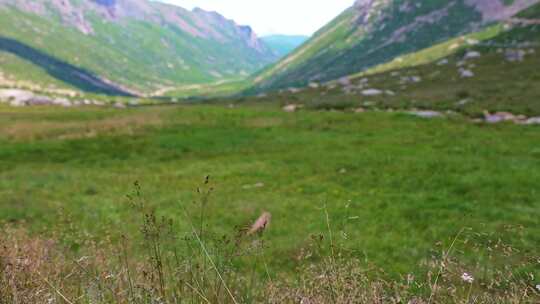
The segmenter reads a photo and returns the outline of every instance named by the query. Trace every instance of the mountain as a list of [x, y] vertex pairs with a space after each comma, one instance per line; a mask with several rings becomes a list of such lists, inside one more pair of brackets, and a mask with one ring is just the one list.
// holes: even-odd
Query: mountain
[[270, 35], [261, 37], [261, 40], [265, 42], [272, 51], [281, 58], [285, 56], [291, 52], [305, 42], [310, 37], [299, 35]]
[[277, 59], [276, 55], [259, 39], [249, 26], [241, 26], [215, 12], [209, 12], [198, 8], [191, 11], [176, 6], [145, 0], [0, 0], [0, 85], [32, 86], [43, 90], [68, 89], [96, 93], [121, 94], [159, 94], [184, 86], [222, 82], [243, 78]]
[[458, 36], [464, 34], [479, 30], [495, 22], [509, 18], [518, 12], [540, 1], [538, 0], [437, 0], [423, 1], [401, 0], [357, 0], [352, 6], [320, 30], [308, 41], [295, 51], [277, 63], [257, 74], [254, 79], [255, 85], [253, 91], [270, 90], [288, 87], [304, 86], [311, 82], [324, 82], [362, 71], [374, 66], [390, 61], [399, 56], [417, 51]]
[[305, 88], [291, 88], [259, 95], [258, 101], [279, 101], [284, 104], [320, 110], [337, 109], [361, 112], [369, 110], [378, 111], [384, 110], [419, 111], [419, 115], [432, 116], [442, 116], [449, 110], [452, 118], [454, 112], [458, 112], [470, 117], [491, 122], [512, 121], [525, 124], [540, 123], [540, 67], [540, 3], [524, 10], [504, 21], [494, 23], [478, 31], [450, 39], [419, 51], [406, 54], [386, 63], [372, 67], [362, 72], [322, 84], [312, 84]]

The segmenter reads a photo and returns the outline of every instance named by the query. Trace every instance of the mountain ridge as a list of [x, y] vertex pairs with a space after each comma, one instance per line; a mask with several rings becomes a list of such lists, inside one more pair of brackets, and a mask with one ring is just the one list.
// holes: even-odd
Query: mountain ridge
[[[249, 26], [240, 25], [215, 12], [210, 12], [197, 8], [191, 11], [174, 5], [143, 0], [97, 0], [89, 1], [67, 0], [0, 0], [0, 36], [17, 42], [66, 63], [89, 71], [101, 78], [141, 94], [151, 94], [164, 88], [179, 85], [211, 83], [228, 79], [243, 78], [278, 58], [257, 36]], [[56, 80], [50, 74], [44, 73], [42, 67], [22, 70], [13, 65], [3, 66], [3, 73], [18, 79], [39, 82], [44, 86], [50, 84], [74, 88], [71, 84]], [[27, 65], [30, 59], [18, 54], [6, 54], [6, 50], [0, 50], [0, 61], [14, 60], [19, 61], [19, 66]]]
[[249, 92], [273, 90], [297, 86], [304, 86], [312, 82], [324, 82], [360, 72], [371, 67], [387, 62], [401, 55], [414, 52], [460, 35], [476, 31], [498, 20], [509, 18], [516, 13], [539, 2], [538, 0], [517, 0], [510, 2], [503, 0], [435, 0], [421, 3], [408, 0], [357, 0], [353, 5], [316, 33], [309, 41], [285, 58], [255, 75], [254, 80], [255, 85]]

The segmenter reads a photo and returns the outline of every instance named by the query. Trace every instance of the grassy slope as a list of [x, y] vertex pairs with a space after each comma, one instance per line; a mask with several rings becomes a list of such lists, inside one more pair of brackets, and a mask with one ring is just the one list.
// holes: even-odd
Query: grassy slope
[[[309, 243], [310, 233], [326, 232], [324, 213], [320, 208], [327, 202], [337, 241], [351, 247], [354, 255], [377, 263], [389, 271], [411, 271], [418, 261], [426, 257], [437, 241], [447, 241], [464, 226], [503, 237], [506, 225], [524, 225], [522, 239], [511, 239], [520, 246], [534, 251], [540, 243], [537, 221], [540, 208], [536, 181], [540, 180], [539, 128], [508, 125], [478, 126], [459, 120], [423, 120], [400, 114], [320, 112], [283, 113], [273, 105], [231, 109], [214, 106], [141, 108], [122, 111], [108, 109], [0, 108], [0, 220], [24, 223], [39, 231], [53, 231], [71, 226], [98, 237], [135, 231], [137, 225], [125, 198], [135, 180], [142, 184], [144, 196], [162, 213], [181, 219], [181, 205], [189, 209], [195, 196], [194, 190], [206, 174], [210, 174], [215, 190], [208, 207], [209, 225], [231, 234], [237, 225], [246, 225], [266, 209], [273, 214], [273, 221], [267, 236], [271, 268], [285, 269], [293, 264], [301, 249]], [[263, 182], [263, 187], [244, 187]], [[348, 236], [347, 240], [342, 237], [342, 229]]]
[[[132, 20], [122, 24], [104, 23], [96, 18], [93, 22], [96, 34], [87, 36], [54, 20], [26, 14], [12, 9], [6, 10], [0, 9], [0, 36], [12, 38], [38, 50], [75, 66], [81, 67], [122, 85], [148, 92], [164, 86], [175, 86], [180, 84], [207, 83], [229, 78], [237, 78], [244, 73], [252, 72], [268, 63], [271, 58], [266, 58], [252, 50], [239, 46], [238, 41], [222, 43], [192, 37], [172, 26], [167, 28]], [[0, 51], [0, 60], [6, 61], [10, 60], [10, 64], [1, 67], [4, 72], [23, 80], [30, 80], [42, 85], [53, 84], [60, 85], [59, 81], [48, 75], [38, 66], [29, 66], [29, 59], [25, 60], [27, 64], [21, 64], [22, 59], [11, 60], [12, 55]], [[222, 78], [211, 73], [220, 72]]]
[[[352, 86], [357, 86], [365, 78], [369, 82], [363, 89], [373, 88], [394, 91], [395, 96], [388, 95], [365, 97], [360, 94], [362, 88], [351, 94], [345, 94], [342, 85], [336, 84], [336, 88], [307, 89], [297, 94], [292, 95], [288, 93], [277, 94], [283, 103], [301, 103], [317, 109], [339, 108], [338, 109], [359, 107], [385, 109], [407, 109], [416, 108], [438, 110], [453, 110], [473, 116], [480, 115], [484, 110], [497, 111], [509, 111], [530, 116], [540, 116], [540, 91], [538, 86], [540, 59], [540, 29], [540, 25], [518, 26], [509, 31], [504, 30], [503, 25], [494, 25], [482, 31], [447, 41], [424, 50], [400, 57], [388, 63], [377, 66], [362, 73], [351, 76]], [[461, 78], [457, 66], [468, 51], [477, 51], [482, 54], [481, 58], [468, 60], [463, 67], [474, 71], [474, 78]], [[527, 53], [523, 62], [508, 62], [505, 58], [505, 51], [521, 49]], [[402, 77], [419, 76], [422, 82], [402, 84]], [[534, 16], [540, 6], [539, 4], [519, 16]], [[450, 62], [445, 65], [437, 65], [444, 57]], [[466, 41], [476, 40], [481, 43], [473, 46]], [[528, 43], [527, 48], [518, 45]], [[271, 94], [268, 98], [279, 98]]]
[[375, 65], [387, 62], [398, 56], [419, 50], [458, 35], [464, 31], [469, 30], [470, 24], [480, 20], [482, 16], [460, 1], [449, 7], [447, 15], [435, 23], [422, 26], [407, 34], [406, 40], [387, 44], [394, 32], [406, 25], [414, 23], [415, 18], [448, 6], [448, 1], [437, 0], [423, 3], [421, 7], [416, 9], [411, 13], [402, 13], [398, 12], [401, 1], [397, 1], [381, 11], [393, 18], [376, 21], [373, 16], [365, 27], [359, 27], [355, 21], [358, 14], [354, 9], [350, 8], [330, 24], [317, 33], [301, 48], [261, 74], [256, 79], [256, 88], [263, 89], [271, 89], [304, 85], [311, 81], [326, 81], [364, 70]]

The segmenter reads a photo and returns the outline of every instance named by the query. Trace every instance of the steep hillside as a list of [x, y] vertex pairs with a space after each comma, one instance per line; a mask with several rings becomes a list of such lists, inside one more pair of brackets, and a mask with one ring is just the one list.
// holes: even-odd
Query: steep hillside
[[[310, 88], [282, 90], [264, 97], [270, 100], [279, 100], [284, 103], [300, 105], [314, 109], [350, 109], [358, 111], [371, 110], [416, 110], [460, 112], [468, 116], [483, 117], [492, 121], [514, 120], [521, 123], [526, 122], [525, 117], [540, 117], [540, 111], [540, 28], [540, 3], [503, 22], [495, 24], [477, 32], [458, 37], [408, 55], [401, 56], [390, 62], [369, 69], [364, 72], [320, 85], [311, 84]], [[486, 111], [491, 112], [509, 112], [522, 117], [503, 114], [494, 117], [485, 115]], [[540, 118], [534, 118], [531, 122], [540, 123]], [[428, 111], [425, 115], [439, 115]]]
[[0, 80], [4, 79], [3, 83], [33, 83], [45, 88], [56, 87], [78, 89], [89, 92], [153, 94], [162, 93], [182, 85], [205, 84], [241, 78], [263, 67], [278, 57], [259, 40], [250, 27], [240, 26], [216, 13], [197, 9], [190, 11], [175, 6], [143, 0], [100, 0], [88, 1], [66, 0], [0, 0]]
[[309, 38], [308, 36], [294, 35], [270, 35], [268, 36], [264, 36], [260, 39], [265, 42], [272, 51], [281, 58], [285, 56], [291, 52], [305, 42]]
[[398, 56], [417, 51], [466, 33], [470, 33], [494, 22], [505, 19], [539, 1], [537, 0], [438, 0], [422, 1], [400, 0], [357, 0], [355, 4], [318, 32], [304, 45], [276, 64], [259, 73], [255, 78], [255, 90], [264, 90], [305, 85], [311, 82], [323, 82], [362, 71], [374, 66], [390, 61]]

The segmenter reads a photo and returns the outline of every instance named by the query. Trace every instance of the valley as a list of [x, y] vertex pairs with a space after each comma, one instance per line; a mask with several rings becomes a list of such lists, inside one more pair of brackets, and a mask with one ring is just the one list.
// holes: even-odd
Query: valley
[[143, 0], [0, 0], [0, 304], [39, 303], [85, 304], [216, 303], [419, 303], [537, 303], [540, 298], [539, 230], [540, 130], [540, 4], [538, 0], [358, 0], [311, 36], [290, 34], [258, 35], [254, 29], [210, 10]]

